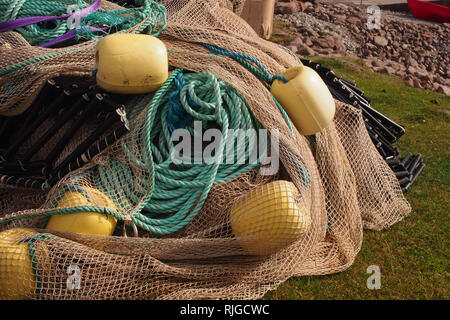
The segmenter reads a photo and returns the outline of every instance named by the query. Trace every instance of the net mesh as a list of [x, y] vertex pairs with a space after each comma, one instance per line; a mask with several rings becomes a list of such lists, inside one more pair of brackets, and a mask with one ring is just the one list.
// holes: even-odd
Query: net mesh
[[[157, 237], [151, 232], [139, 229], [139, 237], [101, 236], [56, 231], [44, 229], [49, 215], [65, 213], [80, 205], [80, 197], [64, 198], [68, 190], [96, 190], [113, 203], [116, 220], [127, 226], [140, 213], [154, 187], [151, 182], [154, 168], [150, 161], [142, 165], [142, 159], [146, 159], [145, 135], [148, 130], [149, 105], [155, 97], [151, 94], [137, 97], [126, 105], [131, 128], [129, 133], [85, 166], [67, 175], [47, 192], [0, 186], [0, 292], [0, 298], [69, 299], [257, 299], [292, 276], [331, 274], [344, 270], [352, 264], [361, 247], [363, 228], [384, 229], [405, 217], [411, 210], [401, 191], [395, 176], [372, 144], [359, 110], [337, 101], [334, 122], [312, 139], [302, 136], [295, 128], [291, 130], [265, 85], [247, 69], [232, 59], [213, 55], [199, 43], [207, 43], [235, 52], [244, 52], [256, 58], [274, 75], [301, 62], [282, 46], [260, 39], [247, 23], [238, 16], [245, 1], [161, 0], [166, 7], [168, 23], [160, 37], [169, 49], [169, 65], [196, 72], [207, 71], [231, 85], [242, 95], [256, 119], [271, 133], [279, 129], [279, 148], [280, 168], [276, 175], [263, 175], [260, 170], [252, 169], [224, 182], [213, 184], [207, 198], [200, 211], [190, 223], [174, 233]], [[47, 79], [60, 75], [75, 77], [89, 75], [94, 68], [95, 40], [75, 46], [50, 50], [30, 46], [15, 32], [0, 33], [1, 71], [24, 61], [54, 53], [62, 54], [36, 60], [32, 63], [1, 75], [0, 113], [5, 116], [17, 115], [27, 109]], [[85, 135], [81, 131], [62, 153], [68, 154]], [[278, 246], [267, 242], [270, 237], [260, 236], [268, 231], [283, 242]], [[103, 0], [102, 6], [116, 6]], [[131, 229], [125, 228], [129, 236]]]

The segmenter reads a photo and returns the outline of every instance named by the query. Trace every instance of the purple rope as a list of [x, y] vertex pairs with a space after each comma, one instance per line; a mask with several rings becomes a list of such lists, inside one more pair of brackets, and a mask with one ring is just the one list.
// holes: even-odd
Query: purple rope
[[4, 32], [12, 30], [29, 25], [47, 21], [54, 20], [65, 20], [72, 16], [76, 16], [81, 18], [86, 16], [98, 10], [101, 4], [101, 0], [96, 0], [93, 4], [88, 7], [76, 12], [72, 14], [67, 14], [60, 16], [42, 16], [26, 17], [13, 20], [6, 21], [4, 22], [0, 22], [0, 32]]
[[[42, 48], [50, 47], [56, 44], [69, 40], [77, 36], [77, 31], [83, 29], [83, 28], [80, 29], [74, 29], [46, 43], [39, 45], [39, 47], [44, 47]], [[88, 26], [86, 27], [84, 27], [84, 28], [94, 32], [104, 30], [109, 28], [100, 28]]]
[[[99, 9], [101, 4], [101, 0], [96, 0], [93, 4], [88, 7], [81, 10], [77, 11], [72, 14], [67, 14], [60, 16], [42, 16], [26, 17], [8, 21], [4, 22], [0, 22], [0, 32], [4, 32], [12, 30], [29, 25], [52, 20], [65, 20], [73, 16], [81, 18], [85, 17], [90, 14], [95, 12]], [[71, 39], [76, 37], [77, 33], [79, 29], [74, 29], [46, 43], [39, 45], [39, 47], [49, 47], [54, 45]], [[95, 32], [104, 30], [109, 28], [99, 28], [89, 26], [85, 27], [86, 28], [91, 31]]]

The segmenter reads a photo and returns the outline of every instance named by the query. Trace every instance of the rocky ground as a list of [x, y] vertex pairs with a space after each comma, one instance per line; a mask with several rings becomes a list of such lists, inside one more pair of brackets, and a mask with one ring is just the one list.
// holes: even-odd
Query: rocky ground
[[326, 55], [343, 55], [356, 56], [365, 60], [367, 65], [375, 71], [400, 76], [409, 86], [437, 91], [450, 95], [450, 64], [449, 43], [450, 25], [423, 21], [416, 19], [408, 13], [392, 12], [381, 10], [380, 17], [380, 27], [369, 30], [367, 23], [369, 18], [366, 6], [339, 3], [335, 4], [325, 3], [306, 4], [298, 1], [280, 0], [276, 3], [275, 19], [284, 22], [288, 30], [275, 32], [281, 33], [288, 32], [294, 39], [285, 45], [301, 56]]

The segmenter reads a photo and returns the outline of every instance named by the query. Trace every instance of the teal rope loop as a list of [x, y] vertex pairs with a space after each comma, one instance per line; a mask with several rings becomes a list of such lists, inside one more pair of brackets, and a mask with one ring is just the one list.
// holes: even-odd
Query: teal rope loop
[[48, 239], [52, 239], [51, 235], [45, 234], [37, 234], [25, 238], [18, 242], [21, 243], [25, 243], [27, 244], [32, 266], [32, 269], [34, 272], [36, 280], [36, 289], [35, 293], [38, 295], [40, 294], [42, 287], [42, 280], [39, 271], [39, 264], [38, 260], [36, 256], [36, 252], [35, 243], [39, 240]]
[[[264, 66], [262, 65], [260, 61], [253, 57], [247, 54], [234, 52], [231, 52], [223, 48], [218, 47], [207, 43], [201, 43], [204, 47], [216, 53], [233, 58], [234, 59], [242, 64], [246, 67], [252, 72], [264, 81], [269, 82], [267, 83], [272, 84], [275, 79], [279, 79], [285, 83], [289, 82], [284, 76], [278, 75], [271, 76]], [[253, 63], [260, 69], [258, 70], [256, 69], [244, 60], [248, 60]]]
[[[170, 133], [179, 128], [183, 128], [188, 125], [192, 122], [193, 118], [183, 107], [180, 102], [180, 95], [181, 91], [187, 84], [184, 78], [183, 73], [178, 73], [174, 80], [177, 89], [170, 94], [169, 102], [170, 101], [169, 109], [167, 115], [167, 119], [169, 127]], [[197, 110], [199, 106], [188, 96], [187, 98], [190, 106], [195, 110]]]
[[[229, 163], [222, 161], [226, 155], [231, 129], [252, 129], [257, 130], [262, 128], [250, 111], [243, 97], [229, 84], [216, 78], [213, 74], [205, 72], [197, 73], [186, 73], [177, 68], [155, 95], [147, 109], [144, 130], [136, 130], [133, 140], [140, 141], [142, 158], [137, 158], [124, 139], [122, 146], [130, 161], [136, 166], [150, 171], [145, 181], [140, 183], [151, 186], [151, 191], [142, 207], [142, 211], [132, 214], [132, 220], [137, 226], [153, 233], [158, 236], [170, 234], [179, 230], [188, 224], [200, 211], [213, 185], [228, 181], [250, 170], [259, 168], [261, 157], [266, 155], [268, 149], [260, 150], [259, 158], [253, 163], [249, 161], [251, 151], [250, 140], [246, 137], [238, 137], [233, 152], [234, 162]], [[182, 124], [192, 138], [194, 134], [194, 121], [200, 121], [203, 129], [218, 129], [222, 136], [212, 160], [195, 163], [200, 149], [183, 157], [191, 162], [175, 163], [172, 157], [175, 147], [169, 127], [170, 113], [181, 111], [172, 107], [175, 99], [183, 111], [193, 119]], [[131, 201], [138, 204], [143, 194], [132, 190], [131, 186], [113, 184], [122, 175], [122, 180], [133, 181], [133, 173], [130, 168], [111, 156], [107, 166], [98, 166], [99, 183], [106, 188], [125, 195]], [[236, 152], [238, 147], [245, 148], [243, 153]], [[170, 95], [176, 91], [177, 95]]]
[[76, 206], [68, 208], [56, 208], [59, 201], [60, 201], [67, 191], [76, 192], [81, 193], [86, 199], [88, 203], [91, 203], [91, 199], [89, 193], [81, 186], [71, 185], [67, 185], [62, 189], [51, 203], [49, 208], [54, 210], [47, 213], [41, 215], [45, 217], [41, 223], [41, 228], [46, 228], [49, 220], [52, 215], [60, 215], [71, 214], [81, 212], [93, 212], [111, 215], [118, 220], [124, 220], [123, 216], [116, 211], [110, 208], [102, 207], [94, 205], [86, 205]]
[[[151, 34], [158, 36], [165, 27], [167, 23], [165, 7], [157, 2], [150, 0], [141, 0], [136, 2], [142, 6], [137, 8], [115, 9], [105, 9], [101, 8], [97, 11], [86, 16], [80, 19], [81, 28], [77, 29], [76, 41], [78, 42], [81, 38], [96, 39], [115, 31], [128, 29], [142, 23], [135, 32]], [[63, 1], [57, 0], [0, 0], [0, 22], [35, 16], [61, 16], [67, 14], [68, 5], [77, 5], [80, 10], [87, 7], [93, 3], [93, 0], [89, 2], [78, 0]], [[40, 45], [48, 42], [64, 34], [69, 31], [66, 20], [53, 20], [16, 29], [31, 45]], [[101, 33], [101, 35], [97, 35], [86, 27], [97, 27], [99, 28], [108, 27], [108, 31], [96, 31]]]
[[[223, 48], [204, 43], [201, 43], [204, 47], [214, 52], [230, 57], [234, 59], [240, 63], [260, 79], [271, 84], [272, 84], [275, 79], [281, 80], [285, 83], [289, 82], [284, 76], [278, 75], [271, 76], [262, 64], [255, 58], [249, 55], [241, 53], [231, 52]], [[272, 94], [271, 95], [273, 99], [285, 120], [291, 132], [291, 134], [295, 139], [295, 134], [292, 125], [291, 121], [283, 108]], [[259, 70], [254, 66], [247, 61], [248, 60], [252, 62], [259, 68]]]
[[[271, 84], [275, 79], [279, 79], [285, 83], [289, 82], [284, 76], [278, 75], [271, 76], [261, 63], [255, 58], [246, 54], [241, 53], [231, 52], [223, 48], [204, 43], [201, 43], [204, 47], [216, 53], [224, 55], [230, 57], [234, 59], [246, 67], [260, 79], [267, 82]], [[300, 173], [302, 177], [302, 182], [305, 187], [309, 187], [311, 183], [311, 179], [309, 171], [303, 163], [288, 150], [290, 155], [298, 167]], [[273, 95], [272, 96], [274, 101], [280, 111], [286, 122], [290, 130], [293, 137], [295, 138], [295, 134], [289, 117], [281, 105]], [[260, 70], [257, 69], [252, 65], [245, 60], [253, 62]]]

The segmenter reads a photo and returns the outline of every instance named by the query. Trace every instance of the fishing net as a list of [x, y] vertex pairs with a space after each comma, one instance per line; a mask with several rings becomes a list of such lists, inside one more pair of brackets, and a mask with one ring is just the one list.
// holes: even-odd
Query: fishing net
[[[169, 65], [177, 68], [160, 90], [152, 94], [136, 96], [125, 105], [131, 131], [84, 166], [68, 174], [49, 190], [32, 190], [4, 185], [0, 189], [0, 231], [7, 231], [0, 235], [0, 298], [58, 299], [257, 299], [293, 276], [330, 274], [344, 270], [352, 264], [361, 247], [363, 228], [384, 229], [408, 215], [411, 209], [404, 197], [395, 176], [372, 144], [359, 110], [337, 101], [334, 122], [313, 137], [302, 136], [280, 110], [264, 83], [247, 68], [233, 59], [211, 53], [202, 43], [213, 45], [231, 52], [243, 52], [257, 59], [274, 75], [292, 66], [301, 64], [298, 58], [285, 48], [261, 39], [239, 15], [244, 1], [162, 0], [167, 10], [167, 25], [159, 37], [168, 46]], [[183, 83], [205, 101], [191, 115], [226, 134], [233, 128], [266, 128], [272, 137], [278, 137], [278, 152], [272, 151], [273, 139], [262, 152], [265, 156], [280, 160], [276, 174], [263, 173], [268, 164], [261, 160], [254, 165], [208, 164], [175, 167], [166, 165], [171, 147], [168, 138], [171, 93], [186, 94]], [[28, 108], [46, 81], [56, 76], [89, 76], [94, 68], [95, 39], [70, 47], [51, 49], [32, 47], [16, 32], [0, 33], [0, 113], [5, 116], [19, 114]], [[49, 216], [86, 211], [106, 213], [118, 221], [114, 235], [109, 237], [56, 231], [45, 229]], [[265, 233], [276, 236], [284, 244], [272, 246], [260, 236]], [[69, 143], [61, 157], [71, 153], [75, 145]], [[102, 199], [95, 204], [79, 200], [83, 198]], [[102, 1], [103, 8], [117, 5]], [[185, 125], [193, 134], [193, 123]], [[128, 32], [143, 32], [137, 27]], [[246, 159], [250, 156], [245, 151], [242, 157]], [[81, 133], [74, 140], [84, 139]]]

